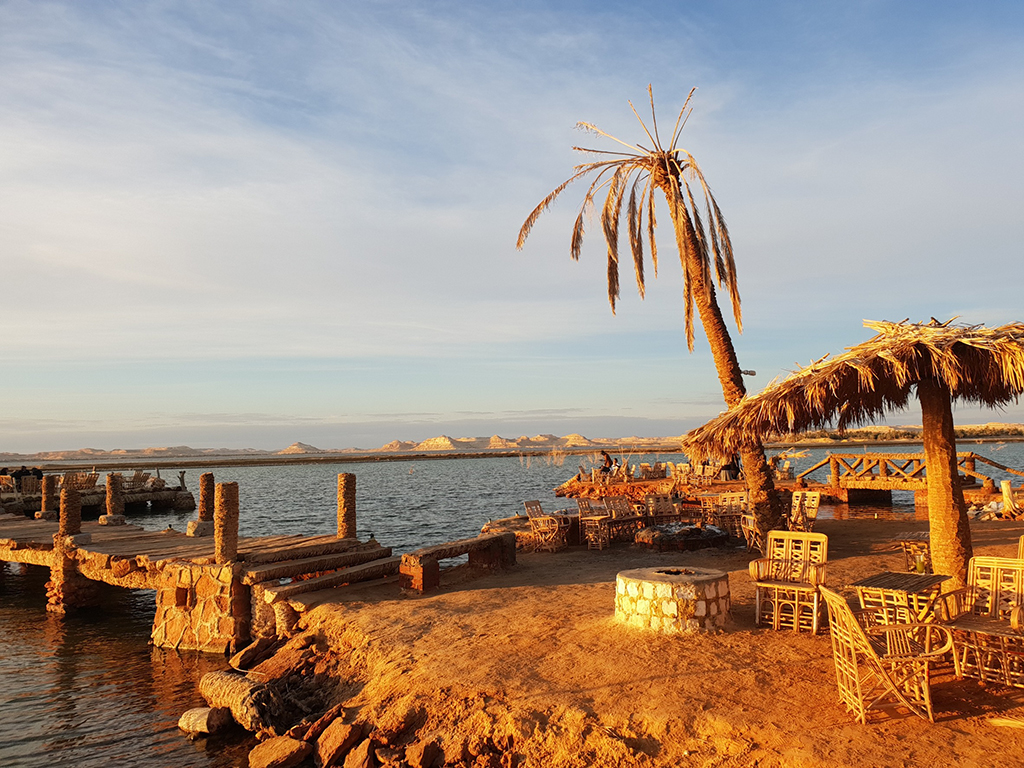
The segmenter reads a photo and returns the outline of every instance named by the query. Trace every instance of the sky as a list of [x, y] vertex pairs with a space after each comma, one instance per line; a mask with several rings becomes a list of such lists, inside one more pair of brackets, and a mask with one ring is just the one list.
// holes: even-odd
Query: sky
[[[382, 0], [370, 2], [2, 1], [0, 17], [0, 452], [174, 446], [280, 449], [298, 440], [323, 448], [374, 448], [394, 439], [578, 432], [591, 437], [678, 436], [725, 408], [706, 340], [688, 354], [683, 331], [682, 283], [666, 209], [661, 208], [660, 270], [642, 302], [627, 272], [615, 316], [606, 301], [604, 244], [595, 221], [578, 263], [569, 258], [570, 231], [586, 187], [573, 186], [541, 217], [522, 251], [514, 246], [523, 219], [583, 159], [571, 146], [612, 147], [574, 127], [583, 120], [631, 143], [644, 141], [629, 101], [644, 113], [650, 83], [662, 122], [673, 121], [691, 87], [698, 87], [680, 144], [697, 157], [728, 223], [736, 254], [745, 329], [730, 328], [751, 392], [813, 360], [869, 339], [863, 320], [939, 319], [993, 325], [1022, 320], [1024, 216], [1024, 6], [1018, 2], [527, 2]], [[1024, 421], [1024, 408], [1013, 404], [1000, 412], [957, 407], [957, 422]], [[921, 423], [915, 407], [889, 423]]]

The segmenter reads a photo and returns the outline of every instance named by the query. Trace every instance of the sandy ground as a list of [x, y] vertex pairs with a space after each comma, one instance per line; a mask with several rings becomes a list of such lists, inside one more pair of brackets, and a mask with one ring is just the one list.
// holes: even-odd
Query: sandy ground
[[[441, 738], [448, 763], [511, 766], [1019, 766], [1024, 764], [1024, 729], [993, 725], [992, 716], [1024, 717], [1024, 691], [954, 679], [951, 666], [939, 669], [933, 684], [937, 723], [899, 714], [860, 726], [838, 701], [829, 637], [753, 628], [753, 593], [744, 550], [708, 550], [692, 553], [655, 553], [622, 545], [609, 550], [524, 554], [514, 570], [469, 580], [467, 572], [449, 574], [441, 591], [427, 596], [399, 596], [395, 584], [354, 592], [348, 603], [320, 606], [304, 620], [344, 660], [342, 696], [352, 716], [375, 723], [378, 736], [396, 748], [426, 738]], [[669, 565], [709, 567], [730, 572], [734, 624], [721, 633], [670, 637], [629, 629], [612, 618], [615, 574], [628, 568]], [[874, 572], [903, 569], [903, 556], [889, 541], [896, 532], [926, 528], [926, 522], [820, 520], [815, 529], [829, 535], [829, 586], [840, 588]], [[1013, 557], [1024, 523], [974, 523], [975, 553]], [[473, 757], [491, 751], [502, 756]]]

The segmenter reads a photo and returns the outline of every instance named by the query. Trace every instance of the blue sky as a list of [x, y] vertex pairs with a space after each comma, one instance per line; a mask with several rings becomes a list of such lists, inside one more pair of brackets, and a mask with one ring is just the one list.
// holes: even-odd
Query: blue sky
[[[583, 119], [629, 141], [641, 140], [627, 101], [644, 102], [649, 82], [665, 119], [672, 119], [692, 85], [699, 87], [681, 143], [698, 158], [728, 221], [737, 255], [745, 333], [734, 340], [753, 391], [799, 365], [869, 338], [862, 319], [951, 318], [993, 325], [1021, 319], [1024, 157], [1024, 8], [1019, 3], [865, 2], [548, 2], [8, 2], [0, 3], [0, 451], [176, 445], [281, 448], [297, 440], [328, 448], [378, 446], [392, 439], [578, 432], [591, 436], [678, 435], [724, 408], [706, 341], [686, 353], [678, 266], [666, 258], [643, 303], [627, 280], [616, 317], [605, 299], [603, 242], [593, 233], [578, 264], [568, 258], [569, 229], [585, 189], [573, 187], [540, 219], [523, 251], [514, 250], [518, 228], [538, 201], [572, 172], [574, 143], [601, 144], [572, 127]], [[957, 410], [958, 421], [1024, 420], [1024, 409]], [[914, 409], [891, 422], [920, 422]], [[663, 258], [672, 234], [662, 226]]]

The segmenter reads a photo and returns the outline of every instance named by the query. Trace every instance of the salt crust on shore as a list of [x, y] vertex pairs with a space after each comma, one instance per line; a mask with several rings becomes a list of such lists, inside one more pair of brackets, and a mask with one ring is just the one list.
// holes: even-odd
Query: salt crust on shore
[[[933, 725], [908, 714], [859, 726], [837, 700], [829, 637], [753, 629], [753, 592], [746, 568], [750, 556], [742, 550], [660, 553], [629, 548], [523, 555], [515, 570], [473, 579], [450, 575], [439, 594], [400, 597], [394, 584], [352, 591], [347, 603], [323, 605], [304, 618], [305, 627], [338, 654], [345, 683], [340, 689], [349, 718], [372, 723], [377, 738], [396, 747], [438, 737], [450, 763], [474, 765], [470, 747], [484, 743], [503, 755], [501, 765], [544, 766], [993, 766], [1018, 767], [1024, 754], [1024, 731], [993, 726], [989, 718], [1024, 715], [1024, 691], [955, 680], [949, 670], [940, 670], [933, 685], [937, 723]], [[712, 568], [730, 572], [734, 625], [722, 633], [668, 637], [631, 630], [613, 620], [615, 574], [622, 569], [672, 564]], [[927, 526], [924, 521], [821, 520], [816, 529], [830, 536], [829, 585], [841, 586], [882, 570], [902, 570], [903, 558], [890, 542], [894, 533]], [[977, 554], [1013, 556], [1024, 523], [973, 523], [972, 530]]]

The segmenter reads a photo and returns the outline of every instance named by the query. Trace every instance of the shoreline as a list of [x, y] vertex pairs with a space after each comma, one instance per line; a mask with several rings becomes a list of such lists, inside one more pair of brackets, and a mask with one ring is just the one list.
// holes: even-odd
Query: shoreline
[[[331, 453], [248, 455], [214, 454], [203, 457], [190, 456], [130, 457], [97, 457], [93, 459], [40, 460], [25, 456], [6, 459], [10, 465], [19, 463], [38, 467], [45, 471], [105, 470], [145, 468], [195, 468], [237, 466], [281, 466], [311, 464], [340, 464], [497, 458], [548, 458], [554, 455], [581, 456], [607, 450], [607, 446], [518, 449], [511, 450], [499, 449], [480, 451], [378, 453], [374, 452], [337, 454]], [[922, 441], [908, 438], [890, 439], [816, 439], [811, 440], [766, 442], [764, 446], [767, 451], [789, 448], [830, 448], [838, 450], [850, 447], [905, 446], [922, 445]], [[653, 444], [628, 448], [629, 453], [644, 454], [686, 454], [679, 445], [668, 443]], [[1024, 435], [959, 438], [956, 442], [958, 446], [997, 443], [1024, 442]], [[610, 452], [624, 453], [626, 445]]]

